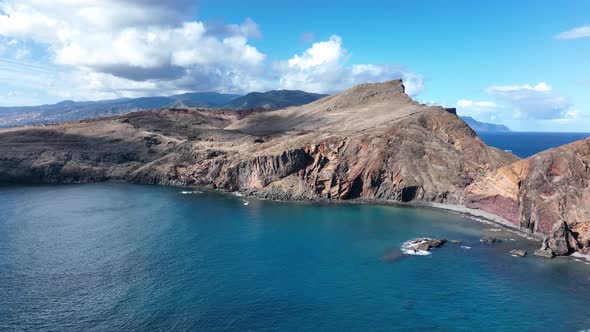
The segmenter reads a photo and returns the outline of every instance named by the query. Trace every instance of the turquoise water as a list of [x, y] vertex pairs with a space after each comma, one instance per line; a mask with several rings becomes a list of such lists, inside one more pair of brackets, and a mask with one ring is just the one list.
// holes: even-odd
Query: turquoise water
[[[457, 215], [435, 210], [387, 206], [298, 204], [258, 201], [214, 193], [181, 195], [183, 189], [115, 184], [21, 187], [0, 187], [0, 330], [91, 331], [200, 330], [363, 331], [374, 330], [435, 331], [574, 331], [590, 328], [587, 302], [590, 297], [590, 266], [566, 258], [546, 262], [536, 257], [516, 258], [506, 254], [512, 248], [532, 249], [535, 244], [518, 239], [487, 248], [477, 240], [486, 233], [503, 239], [514, 238], [512, 234], [490, 230], [495, 226], [477, 223]], [[401, 243], [418, 235], [462, 240], [471, 250], [449, 243], [427, 256], [402, 256], [399, 250]]]

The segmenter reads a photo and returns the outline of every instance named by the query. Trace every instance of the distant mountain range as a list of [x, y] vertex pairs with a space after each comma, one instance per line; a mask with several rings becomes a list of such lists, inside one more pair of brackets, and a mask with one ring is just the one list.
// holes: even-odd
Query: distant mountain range
[[327, 96], [326, 94], [320, 94], [312, 93], [296, 90], [274, 90], [262, 93], [258, 92], [253, 92], [233, 100], [224, 106], [228, 108], [237, 109], [257, 109], [261, 108], [266, 109], [278, 109], [287, 107], [304, 105], [310, 103]]
[[326, 96], [321, 94], [310, 93], [294, 90], [275, 90], [262, 93], [254, 92], [246, 95], [228, 94], [209, 92], [188, 93], [164, 97], [125, 98], [110, 100], [78, 102], [70, 101], [63, 101], [56, 104], [49, 105], [18, 107], [0, 107], [0, 127], [18, 126], [79, 120], [117, 115], [139, 110], [165, 108], [179, 108], [192, 107], [248, 110], [249, 109], [275, 109], [293, 106], [300, 106], [314, 101]]
[[477, 132], [481, 133], [488, 132], [486, 133], [493, 132], [508, 132], [512, 131], [506, 126], [501, 124], [494, 124], [482, 122], [478, 121], [471, 117], [467, 116], [460, 117], [473, 129]]
[[[18, 107], [0, 107], [0, 127], [19, 126], [70, 121], [118, 115], [139, 110], [166, 108], [184, 108], [189, 107], [212, 108], [242, 110], [259, 109], [277, 109], [308, 104], [328, 95], [295, 90], [273, 90], [265, 92], [253, 92], [245, 95], [227, 94], [212, 92], [199, 92], [160, 97], [125, 98], [109, 100], [80, 102], [70, 101], [63, 101], [56, 104], [49, 105]], [[480, 122], [470, 117], [461, 117], [477, 132], [509, 132], [509, 128], [503, 125]]]

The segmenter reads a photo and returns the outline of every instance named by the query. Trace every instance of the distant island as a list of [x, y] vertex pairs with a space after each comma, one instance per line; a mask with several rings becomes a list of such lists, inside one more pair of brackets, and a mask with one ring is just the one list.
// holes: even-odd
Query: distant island
[[478, 121], [473, 118], [469, 116], [460, 116], [464, 121], [477, 132], [480, 133], [508, 132], [512, 131], [506, 126], [501, 124], [495, 124], [482, 122]]

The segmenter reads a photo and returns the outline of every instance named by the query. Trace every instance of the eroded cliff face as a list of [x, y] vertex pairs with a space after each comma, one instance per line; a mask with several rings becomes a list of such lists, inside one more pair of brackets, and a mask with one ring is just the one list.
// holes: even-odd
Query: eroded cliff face
[[378, 84], [364, 84], [305, 106], [270, 112], [239, 113], [205, 110], [165, 110], [141, 112], [106, 119], [50, 126], [7, 130], [0, 132], [0, 182], [52, 182], [127, 181], [141, 183], [196, 185], [232, 191], [240, 191], [261, 197], [280, 199], [376, 199], [403, 202], [413, 201], [462, 203], [464, 188], [488, 172], [517, 160], [513, 155], [486, 146], [465, 123], [454, 114], [440, 107], [429, 107], [416, 103], [405, 94], [401, 80]]
[[[402, 82], [398, 80], [379, 84], [363, 84], [304, 106], [275, 111], [242, 113], [195, 109], [185, 110], [159, 110], [138, 112], [110, 118], [49, 126], [1, 130], [0, 135], [0, 182], [68, 182], [123, 181], [139, 183], [195, 185], [230, 191], [239, 191], [260, 197], [279, 199], [375, 199], [402, 202], [420, 201], [463, 204], [465, 188], [492, 171], [515, 162], [519, 159], [509, 153], [486, 146], [468, 125], [455, 114], [440, 107], [429, 107], [415, 102], [405, 94]], [[506, 190], [516, 192], [507, 179]]]
[[546, 236], [545, 244], [549, 254], [561, 255], [577, 251], [590, 253], [590, 138], [546, 151], [499, 169], [466, 189], [466, 206], [481, 209], [503, 217], [521, 229], [531, 233]]

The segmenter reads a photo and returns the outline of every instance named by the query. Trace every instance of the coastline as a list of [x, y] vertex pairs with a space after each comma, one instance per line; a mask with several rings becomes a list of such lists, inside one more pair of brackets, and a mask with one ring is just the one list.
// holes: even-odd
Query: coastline
[[[496, 225], [508, 232], [526, 239], [537, 242], [541, 242], [545, 236], [538, 234], [532, 234], [521, 230], [507, 220], [494, 214], [481, 210], [469, 208], [457, 204], [414, 201], [416, 202], [402, 202], [378, 199], [371, 199], [361, 198], [350, 200], [316, 199], [303, 199], [299, 198], [285, 199], [280, 199], [257, 196], [255, 191], [226, 191], [226, 190], [195, 186], [188, 186], [180, 184], [173, 184], [171, 185], [180, 188], [191, 188], [197, 190], [209, 191], [263, 201], [270, 201], [287, 203], [320, 204], [332, 204], [336, 205], [343, 204], [369, 204], [387, 206], [426, 208], [445, 211], [458, 214], [477, 222]], [[581, 257], [585, 257], [590, 263], [590, 255], [585, 255], [578, 253]]]
[[411, 205], [429, 207], [458, 213], [479, 222], [485, 222], [495, 224], [510, 232], [527, 239], [539, 242], [543, 240], [543, 236], [539, 234], [535, 234], [524, 232], [504, 218], [488, 212], [481, 210], [468, 208], [464, 206], [460, 205], [444, 203], [422, 203], [418, 202]]
[[[248, 190], [244, 191], [232, 191], [204, 186], [200, 186], [188, 185], [181, 182], [153, 183], [146, 183], [118, 180], [108, 180], [106, 181], [84, 181], [49, 183], [28, 183], [24, 184], [8, 183], [0, 183], [0, 186], [27, 185], [33, 186], [40, 185], [46, 185], [50, 186], [61, 185], [98, 184], [102, 183], [123, 184], [155, 186], [160, 186], [179, 189], [179, 190], [199, 192], [211, 192], [219, 194], [232, 196], [244, 199], [251, 199], [263, 201], [270, 201], [286, 203], [309, 204], [331, 204], [335, 205], [362, 204], [388, 206], [423, 208], [438, 210], [461, 215], [476, 222], [495, 225], [500, 227], [505, 231], [528, 240], [540, 243], [544, 237], [542, 234], [532, 234], [521, 230], [507, 220], [499, 216], [481, 210], [468, 208], [462, 205], [445, 203], [413, 201], [415, 202], [401, 202], [388, 200], [370, 199], [339, 200], [325, 199], [306, 199], [300, 198], [280, 199], [257, 196], [255, 191]], [[568, 258], [572, 261], [584, 262], [590, 266], [590, 254], [583, 254], [578, 251], [568, 255], [559, 255], [554, 258], [561, 257]]]

